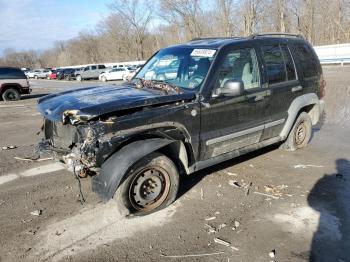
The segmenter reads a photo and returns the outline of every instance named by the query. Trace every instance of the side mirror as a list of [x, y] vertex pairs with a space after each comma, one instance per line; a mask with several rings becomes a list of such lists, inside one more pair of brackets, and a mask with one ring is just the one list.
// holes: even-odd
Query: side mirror
[[240, 80], [228, 79], [224, 84], [223, 88], [220, 89], [220, 94], [226, 96], [230, 96], [234, 97], [235, 96], [240, 96], [244, 94], [244, 83]]

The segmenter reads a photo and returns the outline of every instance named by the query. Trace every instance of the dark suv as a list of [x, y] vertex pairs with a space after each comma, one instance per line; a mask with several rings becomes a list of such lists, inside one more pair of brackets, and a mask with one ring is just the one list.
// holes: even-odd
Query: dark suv
[[[175, 200], [179, 184], [179, 175], [189, 174], [221, 162], [275, 143], [281, 143], [286, 149], [293, 150], [305, 147], [310, 140], [312, 128], [320, 119], [324, 106], [323, 99], [325, 86], [319, 61], [311, 45], [301, 37], [296, 35], [277, 34], [273, 35], [255, 35], [245, 38], [222, 38], [196, 39], [188, 43], [169, 47], [159, 51], [149, 60], [130, 82], [117, 86], [113, 85], [83, 88], [50, 95], [39, 99], [38, 109], [44, 116], [44, 138], [40, 148], [51, 150], [72, 170], [82, 176], [92, 175], [92, 189], [105, 201], [115, 198], [120, 208], [132, 213], [148, 213], [165, 207]], [[177, 67], [174, 74], [174, 63]]]
[[21, 94], [30, 94], [31, 90], [27, 78], [22, 70], [18, 68], [8, 67], [0, 67], [0, 97], [5, 101], [15, 101], [20, 100], [21, 96]]

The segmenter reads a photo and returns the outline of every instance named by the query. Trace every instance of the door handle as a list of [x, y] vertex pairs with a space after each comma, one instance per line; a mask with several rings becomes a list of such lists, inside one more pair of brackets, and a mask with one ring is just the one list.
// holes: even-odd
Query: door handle
[[294, 87], [290, 90], [293, 92], [297, 92], [302, 90], [304, 88], [301, 86], [298, 86]]

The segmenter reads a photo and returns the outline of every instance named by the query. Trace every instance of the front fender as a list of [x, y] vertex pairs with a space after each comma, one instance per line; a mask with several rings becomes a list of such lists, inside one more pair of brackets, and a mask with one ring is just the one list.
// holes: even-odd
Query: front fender
[[102, 200], [106, 202], [111, 199], [116, 191], [122, 180], [124, 176], [131, 166], [143, 157], [157, 150], [174, 142], [173, 140], [158, 138], [150, 139], [133, 142], [125, 146], [115, 153], [102, 164], [101, 170], [100, 174], [97, 175], [92, 178], [92, 189]]

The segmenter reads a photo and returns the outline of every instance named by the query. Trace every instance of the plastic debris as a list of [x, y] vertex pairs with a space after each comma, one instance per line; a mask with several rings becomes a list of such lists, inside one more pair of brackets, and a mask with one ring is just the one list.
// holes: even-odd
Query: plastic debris
[[35, 210], [30, 213], [31, 215], [36, 216], [40, 216], [42, 214], [42, 210], [38, 209], [40, 210]]
[[5, 146], [0, 149], [3, 150], [8, 150], [15, 149], [18, 147], [14, 145], [10, 145], [12, 146]]
[[269, 254], [270, 258], [274, 258], [275, 256], [276, 251], [274, 250], [270, 251]]
[[216, 219], [216, 217], [214, 215], [213, 217], [205, 218], [206, 221], [210, 221]]

